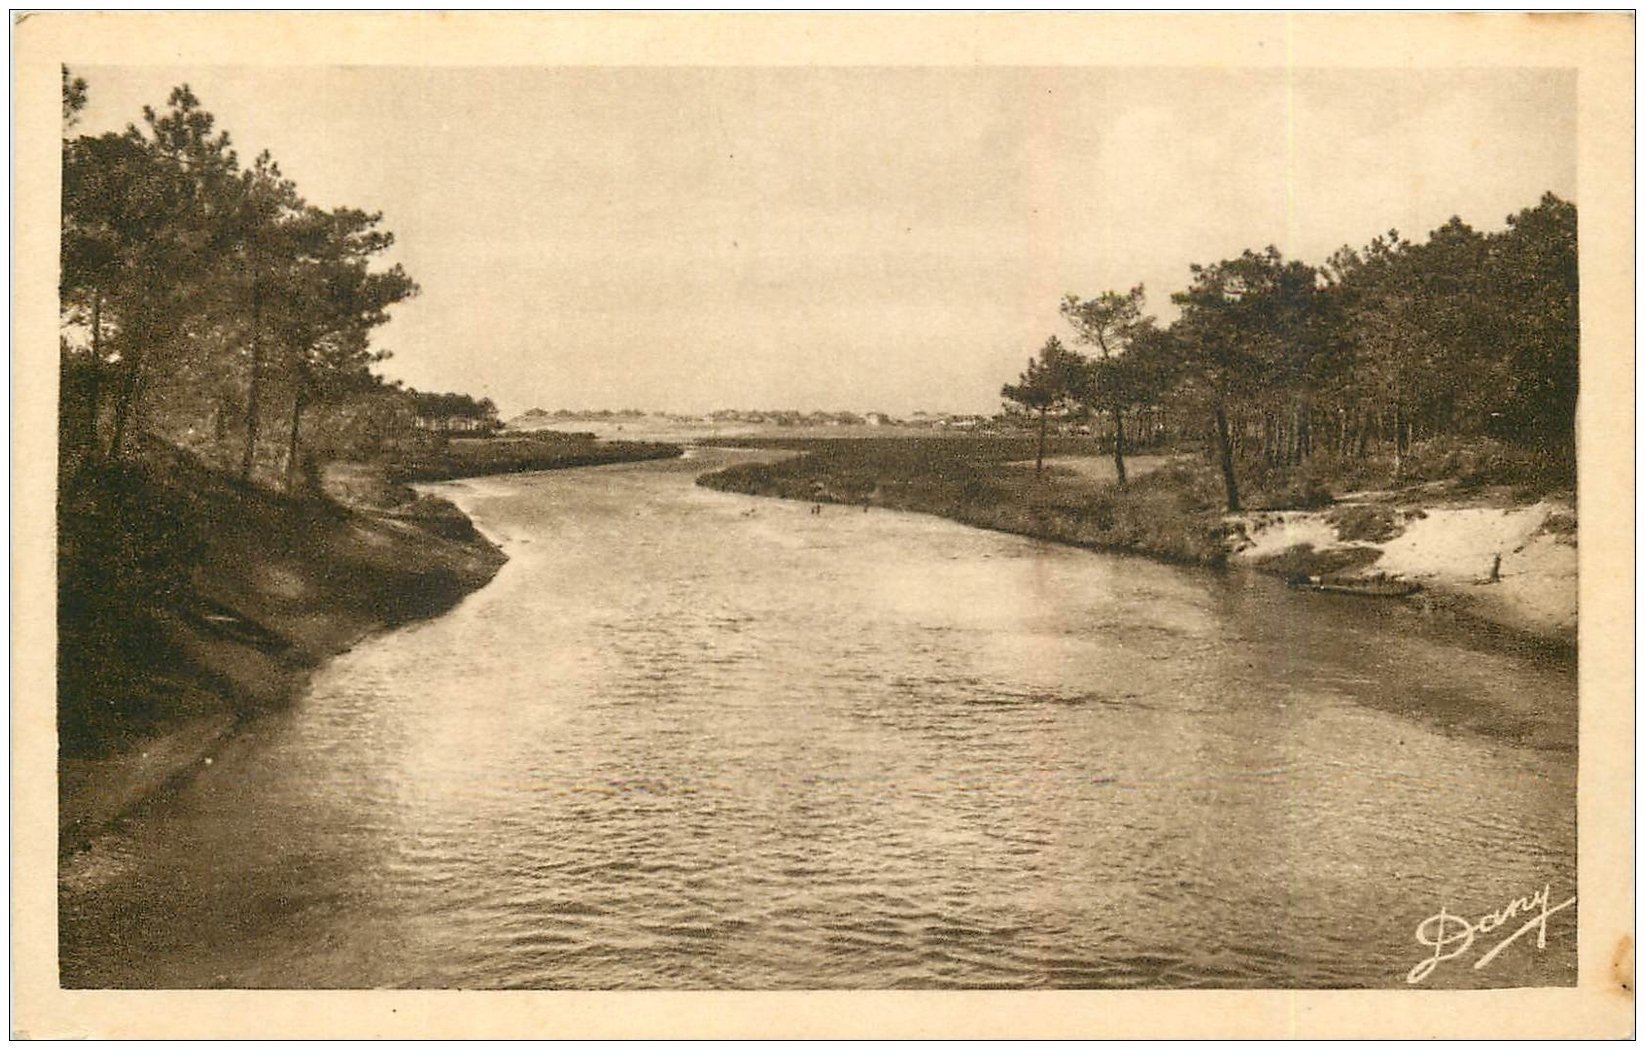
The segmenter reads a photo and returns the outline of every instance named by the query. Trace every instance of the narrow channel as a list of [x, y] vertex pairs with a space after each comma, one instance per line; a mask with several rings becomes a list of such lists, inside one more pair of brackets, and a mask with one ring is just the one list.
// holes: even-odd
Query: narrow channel
[[[371, 639], [322, 668], [297, 708], [257, 721], [187, 787], [153, 803], [60, 868], [64, 986], [610, 988], [1399, 987], [1423, 953], [1414, 931], [1442, 908], [1475, 917], [1548, 885], [1556, 903], [1575, 894], [1576, 676], [1569, 662], [1528, 657], [1394, 602], [1319, 598], [1269, 583], [1036, 542], [917, 515], [752, 498], [696, 487], [696, 475], [749, 455], [703, 448], [674, 461], [474, 480], [442, 486], [511, 557], [497, 579], [444, 616]], [[1574, 915], [1551, 919], [1545, 950], [1524, 937], [1479, 971], [1454, 962], [1447, 987], [1574, 983]]]

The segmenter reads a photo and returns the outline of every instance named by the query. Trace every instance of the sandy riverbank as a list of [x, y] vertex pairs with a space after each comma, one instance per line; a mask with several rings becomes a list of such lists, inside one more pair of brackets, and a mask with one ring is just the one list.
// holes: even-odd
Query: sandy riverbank
[[[1267, 511], [1228, 518], [1230, 563], [1287, 573], [1327, 570], [1340, 574], [1384, 575], [1423, 585], [1423, 597], [1415, 605], [1452, 609], [1511, 631], [1565, 646], [1576, 644], [1578, 610], [1576, 514], [1572, 504], [1548, 500], [1523, 505], [1486, 493], [1471, 499], [1430, 500], [1422, 497], [1423, 486], [1400, 492], [1370, 492], [1345, 496], [1336, 504], [1314, 511]], [[1048, 457], [1046, 467], [1074, 473], [1096, 484], [1116, 481], [1112, 456]], [[1127, 460], [1131, 478], [1165, 467], [1175, 457], [1144, 454]]]
[[1504, 488], [1462, 490], [1451, 482], [1415, 484], [1399, 490], [1342, 495], [1335, 504], [1309, 511], [1260, 511], [1221, 516], [1219, 488], [1200, 464], [1164, 453], [1128, 458], [1129, 489], [1118, 489], [1111, 454], [1049, 452], [1044, 475], [1034, 475], [1031, 441], [960, 439], [914, 441], [835, 439], [811, 444], [802, 457], [758, 467], [735, 467], [701, 478], [701, 484], [737, 492], [922, 511], [977, 526], [1085, 547], [1212, 567], [1236, 565], [1288, 576], [1325, 573], [1385, 575], [1419, 583], [1423, 590], [1408, 601], [1415, 606], [1460, 613], [1519, 635], [1565, 648], [1575, 646], [1577, 622], [1577, 541], [1574, 503], [1556, 498], [1525, 504]]
[[1526, 505], [1495, 505], [1464, 501], [1404, 503], [1367, 495], [1320, 510], [1252, 513], [1228, 519], [1231, 562], [1275, 571], [1326, 569], [1345, 574], [1382, 574], [1420, 584], [1423, 590], [1413, 601], [1421, 605], [1449, 607], [1494, 624], [1541, 639], [1574, 646], [1578, 621], [1577, 541], [1575, 511], [1570, 505], [1546, 500]]

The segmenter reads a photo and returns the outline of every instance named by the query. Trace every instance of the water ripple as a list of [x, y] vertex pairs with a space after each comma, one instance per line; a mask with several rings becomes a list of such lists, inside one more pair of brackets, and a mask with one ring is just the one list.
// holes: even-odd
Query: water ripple
[[[1488, 910], [1543, 883], [1570, 894], [1575, 876], [1575, 760], [1557, 712], [1574, 713], [1574, 678], [1433, 635], [1386, 609], [1312, 611], [1320, 602], [1149, 563], [1006, 538], [922, 517], [729, 498], [692, 487], [689, 469], [604, 469], [490, 480], [460, 499], [508, 541], [512, 559], [490, 586], [446, 616], [372, 640], [322, 669], [300, 709], [257, 723], [238, 758], [61, 865], [64, 983], [93, 986], [399, 986], [536, 989], [1111, 988], [1401, 985], [1415, 924], [1439, 908]], [[1444, 986], [1572, 982], [1573, 926], [1552, 928], [1548, 945]], [[1454, 724], [1458, 702], [1528, 721], [1525, 741], [1473, 734]]]

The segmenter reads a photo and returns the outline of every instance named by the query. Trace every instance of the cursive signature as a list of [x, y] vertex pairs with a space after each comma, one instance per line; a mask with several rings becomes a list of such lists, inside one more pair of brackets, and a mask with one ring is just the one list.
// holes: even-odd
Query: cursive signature
[[1407, 974], [1407, 983], [1422, 983], [1441, 963], [1460, 957], [1471, 948], [1477, 936], [1490, 935], [1513, 919], [1526, 914], [1535, 914], [1517, 925], [1514, 930], [1481, 956], [1473, 965], [1476, 970], [1485, 967], [1504, 949], [1519, 938], [1533, 931], [1537, 932], [1537, 949], [1546, 948], [1547, 922], [1551, 915], [1573, 905], [1576, 900], [1574, 896], [1556, 905], [1549, 906], [1551, 885], [1545, 885], [1528, 897], [1516, 897], [1505, 906], [1473, 921], [1449, 912], [1442, 906], [1439, 913], [1424, 920], [1416, 927], [1415, 937], [1419, 944], [1432, 950], [1432, 954], [1415, 964]]

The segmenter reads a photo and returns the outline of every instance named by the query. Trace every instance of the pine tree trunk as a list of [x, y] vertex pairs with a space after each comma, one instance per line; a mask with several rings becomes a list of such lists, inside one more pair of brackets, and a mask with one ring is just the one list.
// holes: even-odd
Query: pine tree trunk
[[88, 420], [84, 451], [87, 455], [95, 454], [98, 449], [100, 386], [103, 365], [102, 356], [101, 308], [102, 300], [101, 290], [97, 289], [93, 293], [91, 321], [91, 344], [92, 362], [86, 389], [87, 416]]
[[305, 392], [300, 382], [293, 397], [290, 433], [286, 469], [286, 493], [293, 494], [297, 493], [300, 441], [300, 430], [301, 416], [304, 406]]
[[260, 286], [254, 272], [252, 291], [252, 323], [250, 347], [251, 362], [248, 392], [246, 436], [240, 471], [242, 481], [250, 482], [254, 469], [259, 429], [262, 365], [260, 334], [260, 315], [261, 307]]
[[1225, 489], [1228, 512], [1237, 512], [1241, 510], [1229, 437], [1228, 421], [1223, 403], [1219, 400], [1215, 406], [1216, 440]]
[[1124, 460], [1125, 443], [1122, 414], [1118, 405], [1110, 407], [1115, 432], [1114, 449], [1114, 460], [1118, 484], [1123, 488], [1127, 481]]
[[108, 452], [109, 460], [117, 459], [123, 450], [124, 440], [130, 419], [138, 399], [143, 379], [142, 371], [144, 358], [143, 352], [140, 347], [133, 355], [131, 364], [126, 382], [116, 402], [115, 417], [112, 436]]
[[1403, 436], [1402, 410], [1398, 402], [1395, 402], [1393, 408], [1394, 472], [1395, 479], [1401, 478], [1404, 451]]
[[1043, 406], [1040, 410], [1038, 444], [1036, 460], [1036, 475], [1042, 474], [1046, 442], [1047, 422], [1046, 424], [1047, 410]]

